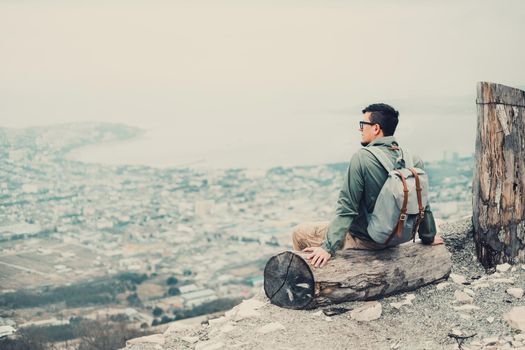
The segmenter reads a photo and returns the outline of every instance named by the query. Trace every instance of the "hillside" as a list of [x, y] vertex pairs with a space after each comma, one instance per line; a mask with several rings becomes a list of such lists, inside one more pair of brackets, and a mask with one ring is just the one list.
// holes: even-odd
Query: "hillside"
[[497, 271], [485, 272], [474, 258], [475, 251], [470, 237], [472, 230], [470, 218], [458, 222], [442, 225], [441, 230], [447, 246], [452, 253], [453, 265], [451, 277], [448, 281], [424, 287], [416, 291], [371, 302], [353, 302], [336, 305], [340, 307], [355, 310], [329, 317], [320, 310], [296, 311], [279, 308], [270, 304], [262, 292], [229, 311], [225, 315], [194, 326], [172, 323], [164, 333], [129, 341], [126, 350], [191, 349], [203, 350], [222, 349], [303, 349], [320, 347], [332, 349], [525, 349], [525, 335], [510, 326], [506, 316], [512, 309], [515, 316], [521, 317], [521, 329], [525, 333], [525, 298], [519, 296], [519, 289], [525, 287], [525, 265], [511, 267], [507, 265], [498, 266]]

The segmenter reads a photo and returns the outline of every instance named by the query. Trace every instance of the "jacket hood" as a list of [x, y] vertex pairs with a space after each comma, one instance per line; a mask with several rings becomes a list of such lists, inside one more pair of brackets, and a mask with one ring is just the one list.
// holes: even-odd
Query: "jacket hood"
[[393, 136], [386, 136], [376, 139], [368, 144], [366, 147], [373, 146], [391, 146], [394, 144], [398, 146], [400, 146], [399, 145], [395, 137]]

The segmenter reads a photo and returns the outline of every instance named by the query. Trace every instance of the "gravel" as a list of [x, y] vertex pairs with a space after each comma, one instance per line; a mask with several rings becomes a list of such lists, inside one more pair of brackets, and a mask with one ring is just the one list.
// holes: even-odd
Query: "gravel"
[[[458, 222], [443, 224], [440, 228], [447, 247], [452, 253], [452, 273], [466, 277], [464, 284], [450, 283], [444, 284], [439, 288], [434, 284], [423, 287], [418, 290], [379, 300], [382, 309], [380, 319], [362, 322], [352, 319], [349, 312], [328, 317], [317, 310], [300, 311], [283, 309], [270, 304], [261, 290], [253, 299], [263, 303], [250, 302], [240, 308], [247, 309], [252, 305], [257, 309], [244, 311], [245, 318], [233, 317], [203, 325], [165, 333], [165, 341], [163, 345], [146, 343], [129, 345], [125, 350], [192, 349], [304, 349], [321, 346], [332, 349], [509, 349], [517, 349], [525, 345], [525, 339], [503, 319], [503, 315], [516, 306], [525, 306], [525, 298], [516, 298], [505, 292], [508, 288], [525, 288], [525, 269], [520, 265], [503, 272], [485, 271], [475, 259], [475, 249], [472, 237], [472, 226], [470, 217]], [[365, 302], [348, 302], [336, 306], [352, 310], [363, 306]], [[467, 294], [473, 298], [473, 304], [463, 304], [455, 298], [459, 295]], [[183, 337], [200, 340], [195, 343], [184, 341]], [[257, 332], [270, 328], [271, 332]]]

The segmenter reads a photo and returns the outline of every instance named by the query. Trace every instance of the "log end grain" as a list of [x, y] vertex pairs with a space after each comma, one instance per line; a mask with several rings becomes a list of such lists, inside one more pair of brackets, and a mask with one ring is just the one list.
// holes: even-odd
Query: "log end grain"
[[304, 309], [309, 307], [314, 297], [315, 286], [313, 274], [307, 263], [298, 255], [288, 251], [273, 257], [267, 262], [264, 272], [264, 288], [266, 295], [270, 300], [274, 304], [281, 307], [293, 309]]

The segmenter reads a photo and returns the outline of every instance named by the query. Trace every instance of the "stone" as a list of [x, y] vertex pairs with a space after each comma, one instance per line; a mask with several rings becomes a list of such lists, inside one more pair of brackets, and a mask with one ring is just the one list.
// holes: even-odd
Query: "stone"
[[462, 285], [466, 282], [467, 282], [465, 277], [462, 275], [452, 273], [451, 272], [450, 277], [454, 283]]
[[496, 270], [499, 272], [507, 272], [511, 267], [511, 265], [507, 263], [503, 263], [505, 264], [500, 264], [496, 266]]
[[457, 290], [456, 290], [454, 294], [456, 301], [457, 302], [463, 304], [472, 304], [474, 301], [474, 299], [470, 296], [464, 292]]
[[474, 284], [471, 286], [475, 289], [487, 288], [490, 287], [490, 284], [486, 282], [482, 282]]
[[465, 293], [471, 296], [471, 297], [475, 297], [475, 293], [472, 289], [466, 288], [464, 288], [463, 291]]
[[495, 345], [500, 342], [498, 337], [488, 337], [490, 338], [485, 338], [482, 340], [485, 346]]
[[480, 308], [477, 306], [470, 304], [460, 306], [452, 308], [457, 311], [463, 311], [470, 312], [475, 310], [479, 310]]
[[467, 314], [459, 313], [458, 314], [461, 319], [467, 320], [471, 320], [472, 318], [472, 316]]
[[368, 302], [361, 306], [351, 311], [350, 317], [357, 321], [366, 322], [374, 320], [379, 319], [382, 313], [382, 307], [381, 303], [376, 301], [371, 301], [373, 302]]
[[267, 324], [264, 326], [260, 328], [259, 328], [257, 332], [262, 334], [266, 334], [282, 330], [285, 330], [285, 328], [281, 323], [277, 322], [273, 322], [268, 324]]
[[389, 304], [394, 308], [400, 310], [403, 305], [407, 305], [406, 304], [405, 302], [394, 302]]
[[318, 311], [312, 314], [312, 315], [316, 317], [324, 315], [323, 314], [323, 313], [322, 311]]
[[514, 284], [515, 282], [516, 281], [512, 278], [497, 278], [490, 281], [493, 283], [497, 283]]
[[208, 322], [210, 326], [214, 327], [218, 327], [226, 323], [227, 321], [226, 317], [224, 316], [213, 319], [209, 319]]
[[412, 305], [412, 301], [417, 297], [413, 294], [407, 294], [404, 301], [398, 302], [390, 303], [391, 306], [397, 309], [400, 309], [402, 306], [407, 305]]
[[163, 335], [161, 334], [152, 334], [154, 335], [145, 336], [128, 340], [127, 342], [126, 340], [126, 345], [150, 343], [162, 345], [165, 343], [165, 339]]
[[325, 317], [325, 321], [329, 322], [333, 322], [333, 319], [330, 317]]
[[236, 321], [240, 321], [245, 319], [250, 318], [256, 317], [260, 315], [256, 310], [251, 309], [248, 309], [244, 310], [239, 310], [236, 314], [233, 319]]
[[245, 319], [259, 316], [258, 309], [265, 305], [265, 303], [253, 298], [251, 299], [245, 300], [240, 304], [235, 307], [229, 311], [225, 313], [225, 319], [232, 319], [235, 321], [239, 321]]
[[495, 319], [495, 318], [491, 316], [486, 319], [489, 323], [493, 323]]
[[229, 323], [226, 324], [219, 330], [223, 333], [228, 333], [234, 330], [235, 328], [235, 326], [233, 324]]
[[183, 336], [185, 337], [181, 337], [180, 339], [188, 343], [193, 344], [198, 342], [199, 341], [199, 337]]
[[521, 333], [523, 334], [517, 334], [513, 336], [514, 340], [519, 341], [525, 342], [525, 333]]
[[221, 342], [210, 341], [206, 341], [204, 342], [199, 343], [195, 346], [195, 350], [215, 350], [224, 348], [225, 344]]
[[518, 299], [520, 299], [522, 298], [524, 294], [524, 290], [521, 288], [508, 288], [506, 291], [508, 294]]
[[438, 284], [437, 283], [436, 288], [438, 290], [442, 290], [450, 286], [452, 284], [449, 282], [442, 282]]
[[508, 313], [504, 314], [504, 320], [513, 328], [522, 332], [525, 332], [525, 306], [519, 306], [517, 307], [513, 307]]

